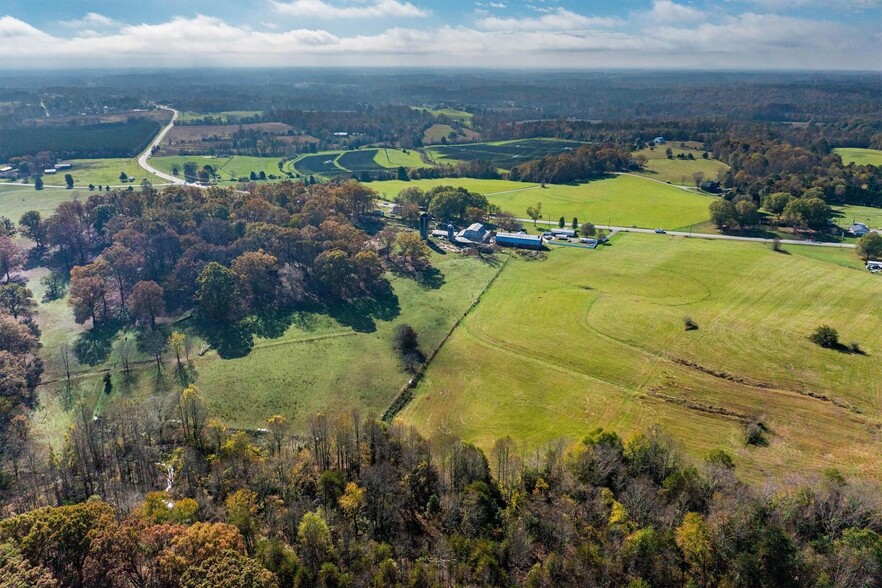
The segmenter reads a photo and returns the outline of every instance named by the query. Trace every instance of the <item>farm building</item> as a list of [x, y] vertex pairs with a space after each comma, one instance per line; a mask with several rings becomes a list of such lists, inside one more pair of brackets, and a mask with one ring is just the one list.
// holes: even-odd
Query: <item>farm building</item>
[[460, 239], [465, 239], [472, 242], [480, 243], [486, 241], [489, 236], [489, 234], [485, 226], [479, 223], [474, 223], [456, 235]]
[[54, 165], [55, 170], [64, 170], [69, 169], [73, 166], [69, 163], [59, 163]]
[[0, 169], [0, 178], [5, 179], [17, 179], [19, 174], [18, 175], [18, 170], [10, 166], [2, 166]]
[[706, 180], [701, 182], [699, 187], [702, 191], [716, 194], [722, 192], [720, 183], [712, 180]]
[[55, 168], [51, 168], [49, 169], [45, 169], [43, 170], [43, 174], [47, 175], [51, 175], [56, 174], [58, 170], [54, 169]]
[[496, 234], [495, 241], [497, 245], [520, 248], [533, 249], [539, 250], [543, 248], [543, 242], [541, 236], [534, 236], [523, 233], [507, 233], [501, 232]]
[[570, 238], [578, 236], [577, 235], [576, 231], [572, 229], [566, 229], [558, 228], [553, 230], [552, 228], [551, 233], [554, 237], [563, 236]]
[[874, 273], [882, 272], [882, 261], [869, 261], [865, 264], [868, 270]]
[[666, 143], [666, 141], [664, 137], [660, 136], [655, 138], [653, 141], [656, 145], [661, 145]]
[[847, 230], [848, 234], [858, 237], [862, 236], [871, 231], [868, 226], [862, 223], [854, 222]]

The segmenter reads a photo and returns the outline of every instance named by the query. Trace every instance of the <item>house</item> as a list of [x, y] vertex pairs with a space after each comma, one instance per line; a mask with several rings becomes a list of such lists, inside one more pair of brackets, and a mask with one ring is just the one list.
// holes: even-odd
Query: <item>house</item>
[[720, 183], [712, 180], [705, 180], [701, 182], [699, 186], [702, 191], [710, 193], [717, 194], [721, 192], [721, 187]]
[[0, 179], [17, 179], [19, 176], [18, 170], [10, 166], [2, 166], [0, 169]]
[[543, 242], [541, 236], [534, 236], [523, 233], [512, 233], [500, 232], [496, 234], [495, 241], [496, 245], [539, 250], [543, 248]]
[[481, 243], [488, 239], [489, 234], [485, 226], [480, 223], [474, 223], [457, 234], [458, 239], [464, 239], [472, 242]]
[[655, 138], [653, 141], [656, 145], [661, 145], [666, 143], [666, 141], [664, 137], [660, 136]]
[[858, 237], [860, 237], [870, 232], [870, 230], [868, 226], [862, 223], [855, 222], [845, 231], [849, 234]]

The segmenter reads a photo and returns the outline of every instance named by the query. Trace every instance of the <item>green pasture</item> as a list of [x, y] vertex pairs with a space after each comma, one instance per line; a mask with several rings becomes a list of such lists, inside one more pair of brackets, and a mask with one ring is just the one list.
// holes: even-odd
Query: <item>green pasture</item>
[[17, 223], [23, 214], [30, 210], [37, 210], [45, 217], [50, 216], [59, 203], [70, 200], [77, 196], [83, 199], [87, 198], [88, 190], [77, 189], [71, 190], [48, 188], [38, 191], [34, 189], [33, 185], [0, 184], [0, 216], [6, 216]]
[[421, 159], [418, 151], [414, 150], [407, 150], [407, 154], [400, 149], [395, 149], [379, 148], [373, 160], [378, 164], [387, 168], [395, 168], [402, 167], [409, 168], [422, 168], [428, 166]]
[[832, 151], [841, 157], [844, 164], [854, 163], [857, 165], [867, 165], [882, 166], [882, 150], [857, 148], [837, 148]]
[[[85, 159], [65, 160], [65, 162], [73, 164], [70, 170], [59, 170], [56, 174], [43, 176], [44, 186], [66, 186], [64, 175], [69, 173], [73, 176], [75, 189], [87, 189], [89, 184], [107, 186], [134, 185], [137, 189], [142, 180], [146, 179], [152, 183], [168, 183], [164, 180], [148, 173], [139, 166], [136, 158], [108, 158], [104, 159]], [[123, 183], [119, 177], [121, 172], [125, 172], [128, 178], [135, 178], [134, 182]]]
[[544, 220], [556, 221], [563, 215], [569, 225], [574, 215], [582, 222], [589, 221], [597, 224], [651, 228], [662, 227], [671, 230], [689, 227], [707, 220], [710, 197], [631, 175], [621, 175], [578, 185], [548, 185], [544, 188], [534, 184], [497, 180], [478, 180], [463, 178], [447, 178], [427, 180], [374, 182], [370, 186], [387, 199], [393, 199], [402, 189], [413, 186], [428, 189], [441, 185], [459, 186], [487, 195], [489, 201], [521, 218], [527, 218], [527, 208], [541, 202]]
[[414, 109], [426, 111], [436, 116], [444, 116], [451, 120], [458, 121], [466, 125], [470, 125], [473, 118], [473, 114], [465, 111], [451, 108], [433, 109], [418, 107], [413, 107]]
[[847, 228], [854, 222], [858, 222], [866, 224], [869, 228], [882, 228], [882, 208], [878, 208], [853, 205], [846, 205], [842, 206], [834, 206], [834, 215], [833, 222], [842, 227]]
[[200, 120], [210, 116], [216, 119], [219, 119], [226, 123], [234, 122], [243, 118], [249, 118], [263, 114], [263, 111], [225, 111], [213, 113], [199, 113], [184, 111], [179, 113], [178, 120], [182, 122], [190, 122], [194, 120]]
[[428, 353], [462, 314], [497, 270], [497, 263], [448, 254], [434, 254], [432, 262], [440, 273], [438, 282], [429, 287], [404, 277], [392, 279], [396, 302], [372, 319], [361, 308], [328, 315], [305, 312], [295, 315], [293, 324], [277, 339], [258, 340], [248, 357], [223, 361], [212, 352], [196, 361], [198, 376], [197, 384], [208, 402], [210, 413], [234, 427], [260, 428], [269, 416], [281, 413], [299, 425], [318, 412], [337, 413], [358, 408], [363, 414], [380, 416], [409, 377], [392, 345], [394, 328], [408, 323], [417, 331], [421, 348]]
[[[644, 155], [649, 159], [644, 169], [639, 173], [653, 179], [685, 186], [694, 186], [694, 174], [702, 173], [705, 179], [716, 180], [719, 170], [729, 168], [725, 163], [712, 159], [702, 159], [700, 150], [671, 147], [675, 159], [667, 159], [666, 152], [666, 146], [662, 145], [651, 150], [647, 148], [635, 153]], [[682, 160], [675, 158], [680, 153], [693, 155], [693, 160]]]
[[[512, 260], [485, 296], [440, 352], [401, 418], [428, 436], [458, 435], [489, 451], [496, 439], [510, 434], [528, 450], [560, 437], [578, 439], [595, 427], [613, 428], [623, 435], [658, 426], [696, 459], [717, 447], [734, 454], [740, 476], [757, 481], [798, 471], [810, 474], [832, 466], [849, 475], [882, 479], [881, 441], [877, 433], [882, 409], [882, 321], [877, 302], [882, 296], [882, 281], [846, 259], [851, 252], [792, 246], [780, 254], [763, 245], [649, 235], [627, 234], [594, 251], [569, 248], [553, 249], [544, 262]], [[835, 326], [845, 342], [857, 341], [867, 355], [848, 354], [815, 346], [806, 338], [820, 322]], [[743, 441], [743, 422], [761, 420], [768, 428], [768, 447], [747, 447]], [[689, 315], [700, 327], [686, 332], [683, 319]]]
[[196, 163], [199, 168], [209, 165], [213, 167], [218, 174], [220, 183], [238, 182], [239, 177], [249, 177], [252, 170], [258, 175], [263, 170], [267, 176], [273, 174], [284, 180], [286, 176], [279, 169], [278, 165], [281, 159], [277, 157], [265, 157], [243, 156], [220, 157], [197, 155], [189, 156], [177, 156], [155, 157], [150, 158], [150, 164], [156, 168], [168, 174], [172, 174], [174, 167], [178, 167], [178, 177], [184, 179], [184, 164], [191, 161]]

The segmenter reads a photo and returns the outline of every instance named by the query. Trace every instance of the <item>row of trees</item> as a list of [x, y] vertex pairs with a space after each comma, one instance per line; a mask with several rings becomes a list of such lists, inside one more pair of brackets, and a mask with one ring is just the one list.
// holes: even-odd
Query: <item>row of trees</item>
[[511, 170], [509, 178], [516, 181], [551, 183], [562, 184], [595, 179], [610, 173], [632, 170], [639, 167], [632, 157], [631, 148], [613, 145], [585, 145], [574, 150], [555, 155], [548, 155], [541, 159], [518, 165]]
[[[355, 414], [311, 417], [301, 438], [281, 415], [269, 418], [263, 435], [251, 436], [207, 418], [201, 393], [192, 386], [156, 400], [150, 409], [122, 408], [95, 419], [84, 410], [59, 454], [51, 460], [26, 462], [21, 475], [24, 489], [16, 506], [24, 512], [0, 522], [0, 572], [11, 585], [84, 587], [337, 586], [878, 586], [882, 571], [882, 527], [878, 494], [830, 470], [819, 478], [755, 491], [736, 480], [733, 457], [717, 449], [695, 463], [684, 458], [658, 430], [625, 438], [598, 428], [577, 442], [558, 441], [528, 452], [506, 437], [492, 445], [492, 466], [480, 448], [443, 435], [430, 443], [404, 425], [379, 423]], [[46, 501], [68, 505], [25, 510]]]

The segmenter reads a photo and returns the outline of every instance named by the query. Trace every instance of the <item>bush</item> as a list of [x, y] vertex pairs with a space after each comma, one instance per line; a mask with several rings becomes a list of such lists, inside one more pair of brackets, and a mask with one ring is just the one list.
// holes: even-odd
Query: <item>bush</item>
[[402, 324], [397, 327], [395, 331], [393, 344], [395, 349], [401, 354], [405, 367], [409, 372], [414, 373], [418, 370], [420, 366], [425, 360], [425, 356], [420, 349], [416, 331], [409, 324]]
[[765, 446], [769, 444], [765, 436], [767, 429], [762, 421], [749, 422], [745, 427], [745, 442], [747, 445], [760, 446]]
[[813, 343], [825, 348], [835, 348], [839, 346], [838, 333], [836, 330], [828, 325], [819, 325], [814, 331], [809, 338]]
[[689, 316], [683, 317], [684, 328], [686, 331], [697, 330], [699, 329], [699, 325]]

